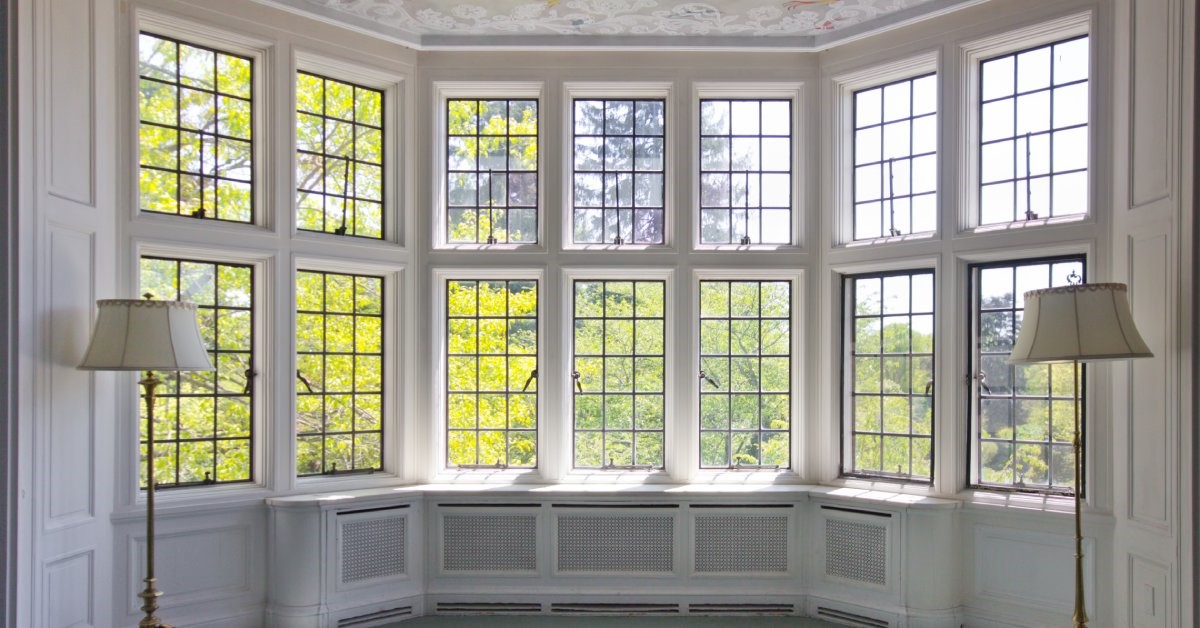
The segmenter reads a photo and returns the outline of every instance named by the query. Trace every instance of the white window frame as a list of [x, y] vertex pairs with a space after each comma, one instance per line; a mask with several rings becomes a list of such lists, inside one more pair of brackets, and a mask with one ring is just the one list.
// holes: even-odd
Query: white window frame
[[[431, 379], [429, 406], [432, 410], [427, 420], [433, 426], [432, 453], [429, 457], [434, 482], [495, 483], [534, 483], [547, 480], [547, 454], [551, 451], [548, 446], [547, 424], [553, 420], [547, 413], [548, 405], [546, 397], [559, 384], [557, 374], [547, 368], [547, 305], [549, 292], [545, 272], [542, 268], [518, 267], [477, 266], [473, 267], [435, 267], [431, 269], [430, 297], [431, 309], [430, 340], [435, 361]], [[535, 280], [538, 286], [537, 320], [538, 344], [536, 359], [537, 379], [537, 436], [536, 465], [532, 468], [491, 469], [456, 469], [448, 465], [448, 420], [446, 371], [448, 362], [446, 285], [449, 280]]]
[[[696, 251], [774, 251], [803, 252], [806, 248], [806, 223], [809, 210], [805, 190], [809, 186], [807, 152], [801, 148], [807, 146], [807, 122], [809, 113], [806, 107], [806, 84], [802, 82], [696, 82], [692, 84], [690, 135], [690, 178], [692, 202], [688, 210], [690, 216], [691, 248]], [[705, 99], [739, 99], [768, 100], [785, 99], [791, 101], [791, 231], [789, 244], [704, 244], [701, 239], [701, 222], [699, 193], [700, 153], [698, 140], [700, 136], [700, 102]]]
[[[403, 393], [413, 389], [407, 385], [409, 374], [402, 352], [410, 346], [403, 332], [402, 317], [407, 266], [403, 264], [390, 264], [297, 255], [292, 259], [286, 291], [290, 307], [288, 315], [289, 325], [285, 343], [276, 336], [276, 342], [285, 346], [289, 354], [286, 371], [280, 370], [291, 382], [286, 388], [288, 400], [279, 406], [288, 410], [286, 425], [280, 428], [281, 433], [286, 427], [288, 455], [278, 456], [276, 462], [281, 466], [285, 465], [297, 488], [307, 491], [320, 491], [350, 484], [365, 485], [392, 483], [402, 476], [402, 451], [405, 447], [404, 424], [411, 403]], [[295, 333], [296, 327], [296, 280], [298, 271], [312, 271], [340, 274], [372, 275], [383, 279], [383, 412], [381, 419], [382, 456], [380, 471], [332, 475], [297, 476], [296, 471], [296, 395], [298, 387]]]
[[[1108, 134], [1099, 130], [1105, 117], [1101, 111], [1104, 99], [1095, 97], [1108, 86], [1100, 72], [1100, 52], [1095, 44], [1094, 33], [1098, 32], [1095, 13], [1087, 11], [1041, 21], [1029, 26], [964, 43], [960, 50], [964, 81], [961, 96], [959, 147], [959, 169], [956, 173], [959, 184], [957, 204], [958, 235], [992, 232], [1017, 227], [1023, 228], [1047, 225], [1060, 225], [1084, 222], [1095, 224], [1097, 209], [1108, 195], [1106, 171], [1099, 166], [1105, 162]], [[1084, 214], [1040, 218], [988, 225], [981, 225], [980, 188], [980, 143], [982, 62], [991, 58], [1084, 35], [1089, 36], [1088, 113], [1088, 174], [1089, 208]]]
[[834, 76], [830, 107], [835, 138], [830, 147], [834, 174], [831, 189], [833, 214], [830, 221], [831, 237], [835, 247], [868, 246], [940, 238], [940, 230], [858, 240], [854, 239], [854, 200], [855, 110], [854, 97], [856, 92], [933, 73], [937, 86], [936, 127], [938, 131], [936, 161], [938, 165], [938, 185], [936, 190], [937, 224], [947, 204], [943, 188], [943, 127], [946, 119], [941, 106], [944, 101], [942, 92], [943, 82], [940, 50], [925, 52], [888, 63], [873, 66]]
[[404, 132], [402, 112], [405, 108], [406, 76], [294, 47], [289, 88], [291, 107], [291, 147], [287, 161], [291, 211], [288, 223], [293, 238], [310, 239], [316, 242], [328, 242], [330, 238], [345, 241], [345, 236], [298, 229], [296, 181], [296, 81], [298, 72], [308, 72], [378, 90], [383, 92], [383, 204], [384, 231], [382, 239], [350, 238], [354, 244], [360, 246], [382, 246], [389, 250], [406, 246], [405, 235], [412, 233], [409, 213], [401, 210], [410, 205], [411, 192], [404, 183], [413, 179], [408, 174], [411, 163], [402, 143], [410, 137]]
[[[564, 82], [563, 86], [562, 131], [562, 217], [561, 242], [563, 251], [596, 251], [619, 252], [652, 251], [677, 252], [674, 231], [679, 210], [676, 200], [676, 174], [679, 161], [672, 118], [676, 109], [673, 84], [668, 82]], [[609, 100], [636, 99], [660, 99], [664, 100], [663, 244], [625, 244], [619, 245], [608, 243], [594, 244], [574, 242], [574, 101], [591, 98]]]
[[[539, 81], [434, 81], [432, 88], [431, 149], [428, 153], [434, 158], [431, 181], [432, 219], [430, 235], [431, 249], [435, 251], [499, 251], [546, 252], [548, 248], [547, 237], [549, 232], [547, 226], [546, 179], [550, 174], [545, 152], [546, 113], [548, 109], [545, 84]], [[446, 230], [448, 215], [448, 201], [446, 192], [448, 176], [447, 151], [447, 100], [460, 98], [469, 99], [534, 99], [538, 104], [538, 137], [537, 191], [538, 197], [536, 213], [538, 226], [536, 242], [531, 243], [450, 243]]]
[[[561, 400], [562, 433], [556, 438], [553, 451], [562, 458], [554, 466], [562, 471], [546, 479], [564, 483], [670, 483], [680, 474], [677, 442], [686, 428], [680, 420], [679, 404], [675, 403], [677, 361], [674, 339], [677, 312], [675, 306], [675, 269], [656, 267], [588, 267], [568, 266], [561, 269], [561, 291], [562, 325], [561, 344], [563, 357], [561, 382], [559, 389]], [[574, 365], [574, 284], [576, 280], [637, 281], [664, 281], [664, 423], [663, 468], [651, 470], [611, 470], [580, 468], [574, 468], [574, 380], [568, 376]]]
[[[807, 464], [806, 457], [808, 417], [805, 411], [807, 403], [807, 366], [805, 357], [806, 331], [806, 270], [802, 268], [723, 267], [693, 269], [689, 284], [691, 307], [689, 342], [690, 371], [682, 374], [690, 379], [687, 403], [677, 403], [677, 415], [687, 412], [686, 418], [679, 416], [679, 424], [686, 420], [687, 430], [685, 438], [676, 438], [677, 444], [687, 449], [678, 457], [687, 463], [684, 481], [691, 483], [715, 484], [732, 483], [748, 484], [788, 482], [802, 482]], [[699, 455], [700, 439], [699, 401], [701, 392], [700, 372], [700, 284], [706, 280], [729, 281], [788, 281], [791, 285], [791, 339], [790, 356], [792, 371], [790, 375], [789, 467], [780, 469], [751, 468], [746, 470], [701, 468]]]

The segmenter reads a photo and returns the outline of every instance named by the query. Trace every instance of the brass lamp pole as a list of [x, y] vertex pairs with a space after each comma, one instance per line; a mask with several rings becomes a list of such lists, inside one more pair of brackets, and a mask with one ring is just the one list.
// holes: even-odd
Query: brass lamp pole
[[139, 628], [171, 628], [157, 617], [158, 599], [162, 594], [156, 587], [154, 548], [155, 529], [154, 520], [155, 481], [154, 472], [155, 392], [161, 382], [154, 371], [214, 370], [200, 334], [194, 304], [175, 301], [154, 301], [146, 294], [146, 300], [116, 299], [97, 301], [98, 313], [90, 344], [79, 368], [85, 370], [124, 371], [144, 371], [144, 377], [139, 381], [144, 393], [147, 417], [146, 506], [146, 588], [138, 595], [144, 601], [141, 610], [146, 614], [139, 623]]
[[[1079, 362], [1086, 362], [1152, 357], [1152, 353], [1136, 329], [1128, 304], [1126, 284], [1113, 283], [1082, 284], [1079, 276], [1073, 272], [1069, 278], [1071, 285], [1026, 292], [1023, 324], [1009, 359], [1009, 364], [1027, 364], [1072, 362], [1074, 390], [1079, 391]], [[1075, 628], [1086, 628], [1089, 620], [1085, 608], [1082, 538], [1081, 498], [1083, 449], [1081, 436], [1081, 418], [1078, 398], [1074, 405], [1074, 504], [1075, 598], [1073, 619]]]

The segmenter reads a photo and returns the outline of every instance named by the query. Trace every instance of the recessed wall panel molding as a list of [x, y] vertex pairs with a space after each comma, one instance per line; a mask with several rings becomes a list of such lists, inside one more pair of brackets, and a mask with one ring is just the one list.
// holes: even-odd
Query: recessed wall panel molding
[[[156, 574], [158, 578], [157, 588], [168, 593], [170, 606], [176, 606], [221, 601], [232, 603], [230, 599], [253, 592], [251, 576], [257, 555], [251, 540], [252, 530], [248, 524], [197, 530], [166, 532], [161, 526], [155, 537]], [[135, 596], [144, 588], [145, 542], [144, 532], [139, 531], [128, 536], [129, 569], [126, 593], [127, 611], [131, 616], [137, 614], [142, 601]], [[254, 545], [261, 545], [256, 539]]]
[[1175, 75], [1179, 66], [1178, 34], [1183, 21], [1178, 0], [1132, 0], [1130, 28], [1130, 103], [1129, 208], [1136, 209], [1171, 195], [1176, 148], [1175, 118], [1173, 114], [1178, 79]]
[[42, 114], [46, 139], [46, 187], [50, 194], [88, 206], [95, 206], [94, 156], [96, 99], [95, 94], [94, 0], [49, 0], [45, 5], [48, 35], [45, 42], [46, 92]]
[[[989, 526], [977, 526], [975, 536], [975, 596], [996, 602], [1058, 612], [1068, 617], [1073, 610], [1074, 590], [1074, 540], [1069, 534], [1055, 534]], [[1095, 541], [1090, 538], [1084, 538], [1084, 576], [1085, 598], [1089, 615], [1095, 615]]]
[[93, 550], [87, 549], [46, 562], [44, 566], [45, 589], [49, 594], [43, 598], [45, 624], [46, 628], [80, 628], [96, 626], [93, 615], [94, 587], [92, 578], [94, 558]]
[[1172, 429], [1168, 364], [1170, 354], [1173, 300], [1169, 292], [1174, 277], [1170, 264], [1173, 253], [1169, 236], [1162, 232], [1145, 235], [1132, 235], [1128, 241], [1130, 303], [1139, 331], [1156, 357], [1129, 362], [1131, 377], [1127, 378], [1129, 403], [1126, 441], [1128, 449], [1127, 510], [1129, 519], [1159, 529], [1171, 529], [1170, 500], [1175, 491], [1173, 468], [1175, 435]]
[[1129, 554], [1127, 563], [1129, 591], [1127, 591], [1129, 615], [1127, 623], [1131, 628], [1165, 628], [1179, 625], [1173, 609], [1177, 608], [1176, 594], [1169, 586], [1170, 577], [1168, 567], [1140, 556]]
[[44, 458], [46, 507], [44, 511], [46, 529], [55, 529], [75, 525], [92, 520], [94, 513], [94, 480], [95, 399], [92, 375], [76, 368], [87, 346], [94, 298], [95, 239], [94, 235], [51, 223], [47, 230], [48, 249], [45, 260], [45, 318], [43, 322], [45, 350], [50, 359], [46, 365], [43, 411], [46, 419], [42, 424], [48, 456]]

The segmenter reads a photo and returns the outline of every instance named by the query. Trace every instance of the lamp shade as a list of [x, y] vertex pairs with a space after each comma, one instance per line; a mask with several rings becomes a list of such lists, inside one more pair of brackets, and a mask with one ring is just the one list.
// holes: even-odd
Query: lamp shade
[[163, 370], [167, 371], [214, 370], [200, 334], [195, 304], [185, 302], [126, 299], [98, 300], [98, 314], [89, 346], [79, 368], [86, 370]]
[[1010, 364], [1042, 363], [1077, 360], [1090, 361], [1152, 357], [1152, 353], [1136, 329], [1128, 304], [1126, 284], [1098, 283], [1063, 286], [1026, 292], [1024, 315], [1020, 333], [1009, 359]]

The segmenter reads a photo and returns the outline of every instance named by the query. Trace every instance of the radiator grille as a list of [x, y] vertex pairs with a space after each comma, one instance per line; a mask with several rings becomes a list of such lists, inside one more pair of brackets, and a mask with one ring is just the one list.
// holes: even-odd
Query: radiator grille
[[404, 574], [406, 570], [406, 516], [392, 516], [346, 521], [341, 524], [341, 571], [343, 584], [370, 579]]
[[694, 548], [696, 572], [726, 572], [745, 573], [768, 572], [786, 572], [788, 568], [788, 518], [784, 516], [767, 516], [724, 514], [720, 515], [700, 515], [695, 518], [695, 531]]
[[623, 514], [601, 515], [563, 514], [558, 517], [557, 538], [557, 565], [560, 572], [671, 572], [673, 568], [673, 547], [674, 517], [670, 515]]
[[826, 558], [826, 575], [881, 586], [887, 585], [887, 530], [885, 526], [849, 520], [832, 518], [826, 520], [825, 526]]
[[529, 572], [536, 571], [536, 516], [512, 514], [463, 514], [446, 514], [442, 520], [443, 546], [442, 566], [444, 571], [458, 571]]

